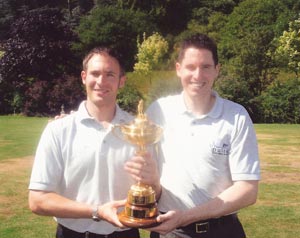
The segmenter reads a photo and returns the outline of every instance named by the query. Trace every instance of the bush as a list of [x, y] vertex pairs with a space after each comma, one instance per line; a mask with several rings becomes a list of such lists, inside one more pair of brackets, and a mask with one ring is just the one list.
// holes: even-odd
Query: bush
[[222, 97], [240, 104], [244, 106], [248, 112], [251, 118], [254, 122], [259, 122], [260, 120], [261, 115], [258, 109], [256, 104], [253, 103], [253, 97], [254, 99], [253, 91], [250, 89], [248, 84], [246, 80], [242, 80], [237, 78], [233, 75], [221, 75], [220, 78], [215, 81], [214, 89], [220, 94], [218, 95], [222, 96]]
[[131, 113], [136, 114], [138, 102], [142, 99], [142, 95], [136, 88], [133, 84], [127, 83], [126, 83], [124, 87], [119, 90], [117, 97], [117, 102], [122, 109], [126, 111]]
[[75, 36], [69, 27], [64, 23], [64, 19], [59, 9], [45, 7], [25, 12], [22, 16], [14, 21], [11, 26], [10, 33], [10, 37], [3, 46], [4, 53], [0, 60], [0, 92], [3, 94], [0, 99], [6, 100], [0, 105], [6, 107], [0, 109], [2, 113], [10, 113], [21, 110], [26, 114], [31, 115], [46, 115], [49, 113], [47, 105], [52, 96], [47, 94], [55, 84], [54, 80], [65, 73], [73, 73], [77, 60], [70, 48], [71, 42], [75, 41]]
[[270, 86], [261, 95], [258, 99], [262, 108], [265, 123], [300, 123], [300, 84], [299, 79], [290, 79], [284, 82], [277, 80]]
[[53, 116], [58, 115], [61, 110], [61, 106], [64, 106], [65, 111], [76, 110], [80, 102], [86, 98], [84, 92], [80, 78], [72, 76], [67, 75], [63, 75], [63, 76], [55, 78], [51, 87], [44, 81], [37, 81], [33, 83], [31, 87], [27, 90], [26, 94], [26, 98], [24, 106], [23, 111], [25, 115], [34, 116]]

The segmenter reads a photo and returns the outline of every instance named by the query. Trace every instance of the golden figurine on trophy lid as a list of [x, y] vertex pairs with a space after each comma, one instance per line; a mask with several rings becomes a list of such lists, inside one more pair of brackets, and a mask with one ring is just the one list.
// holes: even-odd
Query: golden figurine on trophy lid
[[[137, 184], [132, 185], [129, 191], [128, 190], [127, 202], [123, 211], [118, 215], [121, 223], [128, 227], [143, 228], [151, 227], [157, 225], [156, 218], [158, 214], [158, 211], [155, 192], [151, 186], [137, 181]], [[136, 154], [142, 156], [147, 152], [146, 147], [159, 141], [162, 134], [162, 128], [152, 123], [143, 112], [144, 108], [143, 104], [143, 100], [140, 100], [138, 106], [138, 112], [136, 117], [133, 122], [128, 124], [118, 125], [113, 128], [113, 133], [120, 138], [128, 142], [137, 146]]]

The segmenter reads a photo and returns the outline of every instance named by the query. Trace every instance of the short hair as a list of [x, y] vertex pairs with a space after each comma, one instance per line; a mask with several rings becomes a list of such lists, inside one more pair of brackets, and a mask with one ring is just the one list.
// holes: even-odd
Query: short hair
[[218, 58], [217, 46], [213, 39], [212, 39], [206, 35], [201, 33], [199, 33], [194, 35], [193, 35], [185, 39], [181, 42], [178, 57], [177, 59], [179, 63], [180, 62], [183, 60], [184, 56], [185, 53], [188, 48], [205, 49], [210, 51], [212, 54], [215, 65], [217, 65], [219, 61]]
[[98, 55], [107, 54], [112, 57], [115, 58], [119, 65], [120, 69], [120, 77], [124, 76], [125, 75], [125, 71], [121, 61], [121, 56], [115, 49], [106, 47], [95, 47], [87, 53], [82, 62], [82, 70], [85, 71], [87, 70], [87, 66], [90, 59], [95, 55], [100, 54]]

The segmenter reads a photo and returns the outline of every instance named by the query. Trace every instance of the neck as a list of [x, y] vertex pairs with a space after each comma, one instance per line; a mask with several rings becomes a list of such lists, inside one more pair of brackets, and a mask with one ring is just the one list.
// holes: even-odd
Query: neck
[[213, 107], [215, 102], [215, 95], [211, 92], [210, 94], [206, 95], [197, 96], [193, 97], [188, 96], [185, 92], [184, 95], [184, 101], [188, 110], [190, 110], [194, 115], [199, 116], [207, 114]]
[[108, 128], [115, 115], [116, 110], [116, 106], [115, 104], [107, 105], [97, 105], [88, 100], [87, 99], [86, 106], [87, 110], [89, 114], [97, 120], [104, 128]]

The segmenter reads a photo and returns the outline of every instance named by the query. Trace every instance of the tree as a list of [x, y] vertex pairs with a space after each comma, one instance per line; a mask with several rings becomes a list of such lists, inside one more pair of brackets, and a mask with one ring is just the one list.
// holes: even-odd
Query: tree
[[0, 41], [3, 40], [5, 40], [7, 36], [7, 31], [8, 33], [10, 23], [13, 17], [12, 14], [9, 4], [9, 1], [7, 0], [1, 0], [0, 3]]
[[134, 67], [134, 71], [144, 74], [148, 75], [151, 71], [160, 69], [162, 68], [162, 64], [168, 51], [168, 42], [158, 33], [156, 32], [147, 38], [145, 32], [143, 35], [143, 40], [141, 44], [138, 40], [137, 45], [138, 49], [137, 58], [138, 63], [135, 63]]
[[289, 27], [288, 31], [284, 31], [282, 35], [276, 40], [278, 40], [278, 44], [277, 48], [275, 52], [275, 56], [276, 58], [280, 58], [279, 60], [283, 61], [285, 66], [287, 65], [296, 75], [298, 79], [299, 75], [300, 67], [300, 18], [298, 18], [298, 19], [294, 21], [289, 23]]
[[[34, 110], [48, 110], [37, 98], [47, 101], [47, 98], [37, 94], [46, 92], [48, 87], [51, 88], [53, 79], [64, 73], [72, 72], [75, 64], [75, 57], [70, 49], [71, 43], [75, 38], [71, 30], [63, 22], [63, 17], [58, 9], [46, 8], [42, 8], [29, 11], [12, 24], [10, 32], [10, 38], [4, 43], [4, 54], [0, 60], [0, 72], [2, 80], [6, 82], [0, 85], [9, 85], [13, 92], [6, 92], [11, 98], [12, 103], [14, 95], [19, 95], [20, 98], [24, 100], [23, 105], [27, 105], [29, 101], [41, 106]], [[43, 87], [43, 89], [36, 90], [34, 94], [29, 92], [37, 87]]]
[[131, 113], [136, 114], [136, 111], [139, 100], [143, 98], [142, 95], [137, 89], [134, 84], [130, 84], [128, 81], [123, 88], [122, 88], [118, 91], [117, 100], [118, 105], [124, 110]]
[[277, 80], [264, 91], [257, 99], [260, 103], [263, 113], [263, 122], [268, 123], [300, 123], [300, 84], [299, 79], [289, 79], [284, 82]]
[[137, 53], [136, 40], [138, 35], [142, 35], [143, 32], [152, 33], [155, 29], [154, 25], [149, 22], [146, 14], [138, 11], [134, 11], [113, 6], [109, 6], [105, 7], [97, 7], [92, 10], [89, 15], [82, 18], [79, 26], [76, 30], [79, 36], [80, 42], [74, 47], [81, 52], [85, 52], [96, 46], [103, 45], [109, 46], [118, 50], [122, 54], [126, 69], [127, 70], [132, 70], [134, 62], [134, 57]]
[[225, 66], [231, 65], [229, 75], [239, 81], [245, 81], [249, 91], [254, 96], [248, 99], [252, 104], [247, 107], [248, 111], [255, 122], [260, 120], [256, 112], [257, 106], [254, 99], [261, 94], [276, 77], [276, 71], [274, 71], [274, 61], [267, 53], [272, 46], [273, 37], [279, 36], [288, 23], [290, 18], [293, 17], [289, 8], [282, 1], [276, 0], [267, 0], [263, 1], [257, 0], [245, 0], [235, 7], [233, 12], [228, 16], [226, 25], [221, 29], [219, 36], [221, 36], [219, 44], [219, 50], [221, 61], [226, 62]]

